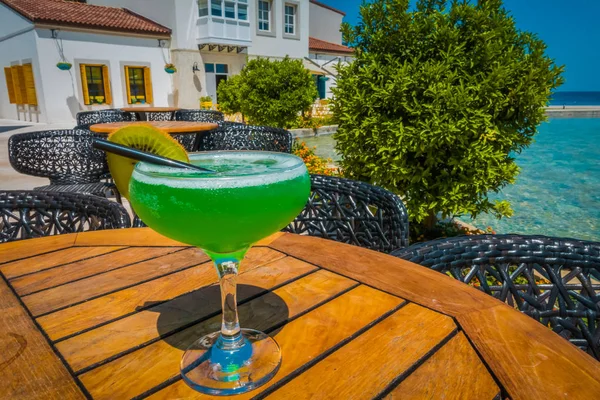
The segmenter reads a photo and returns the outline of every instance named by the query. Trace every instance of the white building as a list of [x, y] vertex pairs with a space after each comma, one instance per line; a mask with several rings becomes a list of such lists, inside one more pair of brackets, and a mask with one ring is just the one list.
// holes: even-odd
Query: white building
[[[197, 109], [200, 97], [209, 95], [216, 101], [216, 89], [219, 82], [242, 69], [248, 58], [258, 57], [303, 59], [305, 67], [314, 73], [321, 97], [331, 97], [331, 86], [335, 81], [334, 63], [348, 60], [352, 50], [342, 45], [339, 29], [343, 13], [315, 0], [86, 0], [0, 0], [0, 63], [5, 69], [6, 81], [0, 81], [0, 118], [53, 122], [71, 122], [78, 111], [139, 105], [172, 106]], [[68, 61], [73, 67], [66, 72], [57, 68], [59, 61]], [[169, 75], [164, 68], [167, 63], [175, 64], [177, 72]]]

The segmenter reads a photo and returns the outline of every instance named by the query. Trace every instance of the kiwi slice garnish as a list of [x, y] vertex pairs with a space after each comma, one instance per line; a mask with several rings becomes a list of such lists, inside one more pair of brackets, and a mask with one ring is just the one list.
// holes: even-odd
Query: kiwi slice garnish
[[[112, 133], [108, 137], [108, 141], [176, 160], [185, 162], [189, 162], [189, 158], [185, 149], [174, 139], [168, 133], [148, 125], [139, 125], [135, 124], [122, 128]], [[138, 161], [133, 159], [113, 154], [114, 153], [107, 153], [107, 159], [110, 172], [121, 195], [129, 200], [129, 182], [135, 165]]]

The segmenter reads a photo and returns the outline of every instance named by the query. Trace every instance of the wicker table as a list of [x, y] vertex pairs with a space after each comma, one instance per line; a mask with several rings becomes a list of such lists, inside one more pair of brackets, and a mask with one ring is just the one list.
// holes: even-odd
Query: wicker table
[[[244, 327], [265, 330], [274, 336], [282, 348], [283, 362], [275, 378], [260, 389], [240, 397], [262, 396], [285, 399], [308, 398], [395, 398], [518, 399], [598, 398], [600, 391], [600, 363], [537, 322], [473, 288], [431, 270], [379, 253], [317, 238], [279, 233], [258, 243], [247, 255], [238, 281], [241, 322]], [[0, 368], [3, 377], [0, 398], [80, 398], [125, 399], [139, 396], [160, 399], [208, 397], [192, 391], [179, 378], [179, 361], [184, 348], [197, 337], [220, 328], [220, 299], [214, 270], [206, 255], [143, 228], [64, 235], [0, 245], [0, 270], [5, 278], [0, 283]]]
[[108, 134], [126, 126], [137, 125], [150, 125], [171, 134], [188, 134], [211, 130], [216, 128], [219, 126], [214, 123], [180, 121], [148, 121], [146, 122], [122, 122], [104, 123], [91, 125], [90, 130], [97, 133]]
[[175, 112], [181, 109], [177, 107], [126, 107], [121, 109], [121, 111], [135, 113], [137, 121], [147, 121], [147, 113], [169, 113], [170, 115], [169, 120], [172, 120]]

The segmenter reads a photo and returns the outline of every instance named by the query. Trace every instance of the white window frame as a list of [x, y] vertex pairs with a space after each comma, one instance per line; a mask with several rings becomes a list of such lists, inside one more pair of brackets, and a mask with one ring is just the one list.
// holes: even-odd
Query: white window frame
[[[297, 23], [297, 5], [289, 3], [284, 3], [284, 33], [287, 35], [295, 35]], [[288, 14], [288, 9], [292, 9], [292, 14]], [[287, 20], [291, 17], [291, 21]], [[290, 28], [291, 32], [287, 30]]]
[[[282, 34], [284, 39], [291, 39], [300, 40], [300, 25], [301, 17], [300, 6], [300, 2], [295, 0], [289, 0], [283, 2], [282, 16], [283, 26], [283, 30]], [[285, 28], [289, 25], [287, 22], [289, 14], [288, 15], [286, 11], [287, 7], [291, 7], [294, 9], [293, 22], [293, 33], [287, 33]]]
[[[259, 31], [267, 32], [271, 32], [272, 22], [272, 18], [271, 16], [272, 12], [271, 1], [267, 0], [258, 0], [258, 6], [257, 10], [258, 20], [258, 27]], [[268, 8], [265, 20], [264, 16], [265, 10], [260, 7], [266, 4]], [[260, 28], [262, 23], [263, 27], [266, 22], [268, 29]]]
[[[256, 0], [256, 35], [276, 37], [276, 22], [274, 17], [275, 13], [276, 2], [273, 0]], [[267, 20], [263, 19], [264, 11], [260, 9], [261, 3], [265, 3], [269, 5], [269, 9], [267, 15]], [[261, 29], [261, 23], [264, 24], [265, 22], [268, 23], [269, 30]]]
[[[244, 22], [248, 22], [248, 0], [197, 0], [200, 19], [201, 18], [214, 18], [219, 19], [234, 20]], [[234, 3], [234, 17], [226, 17], [226, 3]], [[221, 14], [220, 16], [212, 14], [212, 2], [220, 4]], [[246, 10], [245, 14], [247, 19], [240, 19], [239, 14], [240, 6], [244, 6]], [[204, 15], [201, 14], [202, 10], [206, 10]]]

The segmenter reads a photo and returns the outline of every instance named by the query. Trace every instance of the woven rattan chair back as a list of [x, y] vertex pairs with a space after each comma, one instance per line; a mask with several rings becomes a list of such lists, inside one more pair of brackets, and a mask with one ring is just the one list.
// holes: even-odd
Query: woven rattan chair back
[[506, 235], [478, 235], [456, 237], [420, 243], [392, 253], [396, 256], [430, 268], [472, 285], [519, 310], [554, 330], [558, 334], [596, 358], [600, 360], [600, 243], [570, 239], [541, 236]]
[[58, 130], [24, 133], [11, 136], [8, 143], [10, 163], [15, 170], [24, 174], [49, 178], [52, 184], [94, 183], [100, 181], [100, 177], [108, 173], [108, 169], [105, 155], [102, 151], [94, 149], [92, 145], [93, 138], [99, 137], [88, 130], [76, 129], [72, 130]]
[[309, 200], [301, 213], [284, 231], [300, 234], [306, 234], [351, 244], [387, 253], [408, 246], [408, 217], [405, 206], [396, 195], [382, 188], [365, 183], [341, 178], [319, 175], [311, 175], [311, 192]]
[[39, 191], [0, 191], [0, 243], [19, 240], [53, 235], [94, 230], [126, 228], [130, 226], [130, 218], [126, 210], [118, 203], [96, 196], [72, 193], [47, 192]]
[[200, 135], [198, 149], [200, 151], [223, 150], [246, 150], [267, 151], [291, 153], [293, 139], [291, 133], [286, 130], [277, 128], [236, 124], [223, 124], [218, 128], [204, 133]]
[[79, 112], [76, 117], [78, 129], [88, 129], [92, 125], [102, 123], [106, 123], [130, 121], [132, 120], [131, 114], [115, 109], [109, 109], [107, 110], [100, 110]]
[[175, 112], [175, 120], [178, 121], [204, 122], [209, 122], [218, 123], [224, 120], [224, 116], [222, 112], [211, 110], [189, 110], [179, 110]]

